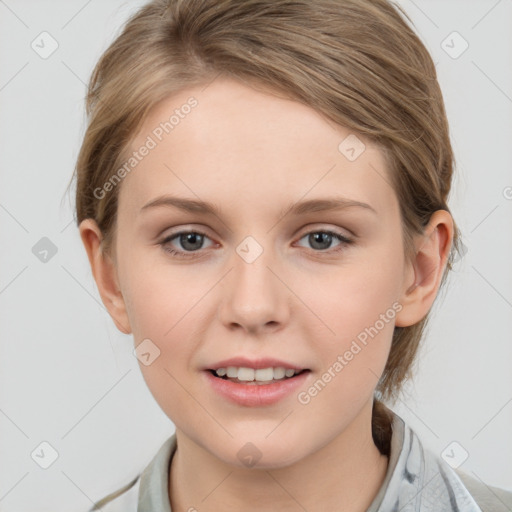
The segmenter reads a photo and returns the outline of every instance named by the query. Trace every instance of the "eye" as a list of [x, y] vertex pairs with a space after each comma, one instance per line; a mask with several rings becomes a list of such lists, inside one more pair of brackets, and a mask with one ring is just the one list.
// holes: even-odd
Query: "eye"
[[[182, 231], [168, 236], [159, 243], [163, 250], [173, 256], [180, 258], [197, 258], [202, 256], [202, 254], [193, 254], [199, 252], [199, 250], [204, 248], [204, 243], [206, 239], [211, 240], [205, 233], [198, 231]], [[334, 252], [341, 251], [347, 246], [353, 243], [353, 240], [340, 233], [330, 230], [316, 230], [305, 234], [300, 240], [306, 239], [311, 245], [315, 252]], [[337, 241], [338, 245], [330, 251], [332, 244]], [[177, 248], [173, 243], [181, 246]]]
[[313, 249], [318, 250], [315, 252], [321, 251], [325, 251], [331, 248], [333, 241], [338, 241], [339, 243], [333, 251], [339, 251], [344, 249], [348, 245], [352, 244], [353, 240], [337, 232], [329, 230], [319, 230], [315, 231], [312, 231], [303, 236], [300, 240], [307, 238], [308, 243], [310, 243]]
[[[198, 257], [193, 253], [203, 248], [204, 241], [209, 238], [206, 234], [198, 231], [182, 231], [167, 237], [159, 243], [166, 252], [178, 257]], [[170, 244], [175, 240], [184, 250], [176, 249]]]

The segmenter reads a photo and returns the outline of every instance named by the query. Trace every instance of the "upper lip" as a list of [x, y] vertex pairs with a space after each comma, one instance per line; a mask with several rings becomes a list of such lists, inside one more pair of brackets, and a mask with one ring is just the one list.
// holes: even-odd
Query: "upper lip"
[[216, 370], [220, 368], [233, 367], [242, 367], [258, 369], [282, 367], [286, 369], [302, 370], [306, 368], [299, 365], [268, 357], [262, 358], [251, 359], [241, 356], [222, 360], [213, 364], [205, 369], [212, 370]]

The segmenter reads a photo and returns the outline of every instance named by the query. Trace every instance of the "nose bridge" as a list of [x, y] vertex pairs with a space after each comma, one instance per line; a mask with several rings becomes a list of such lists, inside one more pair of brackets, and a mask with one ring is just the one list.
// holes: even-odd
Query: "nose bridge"
[[[233, 269], [229, 274], [228, 282], [223, 288], [223, 294], [219, 307], [219, 318], [228, 327], [237, 324], [247, 330], [257, 330], [283, 324], [287, 320], [288, 312], [286, 288], [276, 276], [274, 250], [271, 246], [265, 247], [253, 237], [248, 236], [236, 247], [233, 262]], [[265, 240], [270, 244], [271, 236], [267, 236]]]

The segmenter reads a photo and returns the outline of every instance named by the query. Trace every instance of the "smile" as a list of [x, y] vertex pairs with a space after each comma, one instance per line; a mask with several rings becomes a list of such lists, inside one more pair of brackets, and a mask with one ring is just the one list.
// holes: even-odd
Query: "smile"
[[286, 369], [283, 367], [254, 368], [229, 366], [227, 367], [222, 367], [212, 371], [216, 376], [234, 382], [252, 384], [267, 384], [284, 379], [289, 379], [305, 370]]
[[250, 407], [259, 407], [270, 406], [295, 395], [300, 388], [304, 386], [307, 380], [312, 374], [309, 369], [298, 370], [273, 367], [255, 369], [248, 367], [231, 367], [221, 367], [216, 370], [210, 369], [202, 372], [206, 380], [205, 385], [217, 396], [239, 406]]

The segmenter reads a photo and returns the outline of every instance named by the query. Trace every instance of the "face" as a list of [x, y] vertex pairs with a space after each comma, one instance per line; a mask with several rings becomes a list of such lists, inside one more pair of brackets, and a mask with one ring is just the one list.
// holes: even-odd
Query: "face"
[[[144, 155], [120, 185], [116, 244], [116, 268], [130, 329], [142, 355], [140, 368], [154, 398], [183, 435], [225, 463], [241, 466], [247, 454], [258, 460], [259, 467], [276, 467], [289, 465], [323, 448], [347, 430], [371, 404], [373, 393], [387, 360], [405, 275], [399, 207], [380, 150], [303, 104], [220, 77], [207, 87], [189, 88], [161, 102], [151, 112], [130, 149]], [[229, 367], [232, 380], [214, 376], [212, 370]], [[301, 372], [286, 378], [286, 369]], [[172, 128], [165, 124], [173, 113]]]

